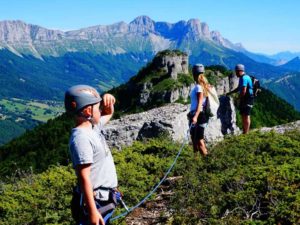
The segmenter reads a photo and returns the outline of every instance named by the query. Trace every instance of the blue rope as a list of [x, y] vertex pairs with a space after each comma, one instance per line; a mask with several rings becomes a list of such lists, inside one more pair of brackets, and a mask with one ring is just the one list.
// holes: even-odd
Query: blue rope
[[149, 194], [145, 197], [136, 205], [130, 208], [126, 211], [125, 212], [120, 214], [116, 216], [109, 220], [112, 221], [116, 220], [127, 215], [135, 209], [137, 208], [145, 202], [157, 189], [165, 180], [175, 165], [182, 151], [185, 144], [188, 139], [189, 135], [189, 132], [191, 127], [188, 128], [187, 134], [182, 144], [180, 149], [175, 158], [172, 164], [159, 183], [157, 183], [157, 184]]

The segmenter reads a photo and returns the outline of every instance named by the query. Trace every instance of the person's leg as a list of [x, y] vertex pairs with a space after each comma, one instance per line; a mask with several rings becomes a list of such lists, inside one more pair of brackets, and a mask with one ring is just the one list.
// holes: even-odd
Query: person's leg
[[204, 140], [205, 139], [200, 139], [198, 143], [198, 147], [200, 152], [202, 155], [203, 156], [205, 157], [208, 153]]
[[248, 133], [250, 129], [250, 125], [251, 121], [250, 119], [250, 115], [244, 114], [242, 114], [243, 128], [243, 134], [247, 134]]
[[200, 125], [199, 124], [197, 131], [198, 132], [197, 139], [197, 147], [198, 151], [202, 154], [201, 155], [205, 157], [208, 153], [204, 140], [204, 127], [203, 127]]
[[198, 150], [198, 143], [196, 137], [197, 132], [195, 126], [192, 126], [190, 132], [192, 141], [194, 153], [194, 157], [196, 158]]
[[194, 139], [193, 141], [193, 148], [195, 156], [196, 156], [196, 155], [198, 151], [198, 144]]

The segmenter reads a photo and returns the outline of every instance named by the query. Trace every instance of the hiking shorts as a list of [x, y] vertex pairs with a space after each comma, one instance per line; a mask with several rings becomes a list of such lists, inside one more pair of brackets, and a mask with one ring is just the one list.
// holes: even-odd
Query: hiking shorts
[[191, 137], [193, 142], [203, 139], [204, 139], [204, 128], [207, 124], [207, 121], [204, 113], [202, 111], [198, 117], [198, 120], [196, 124], [194, 125], [192, 125], [192, 119], [195, 113], [195, 111], [191, 111], [193, 112], [189, 112], [187, 116], [189, 121], [189, 127], [191, 127], [190, 132]]
[[250, 115], [253, 107], [253, 98], [249, 97], [251, 98], [248, 98], [245, 102], [241, 102], [240, 104], [239, 111], [241, 115]]
[[197, 123], [195, 125], [191, 127], [190, 131], [191, 137], [193, 142], [196, 142], [202, 139], [204, 139], [204, 127], [201, 125]]

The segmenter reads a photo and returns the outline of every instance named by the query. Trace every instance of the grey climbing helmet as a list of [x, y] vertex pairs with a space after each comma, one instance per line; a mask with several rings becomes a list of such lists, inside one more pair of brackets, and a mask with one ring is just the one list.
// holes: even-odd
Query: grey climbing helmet
[[235, 71], [245, 71], [245, 68], [243, 64], [237, 64], [235, 67]]
[[205, 72], [205, 68], [204, 68], [203, 64], [195, 64], [192, 69], [193, 76], [194, 75], [199, 75], [200, 73], [204, 73]]
[[97, 91], [97, 90], [90, 86], [86, 85], [77, 85], [70, 87], [65, 93], [65, 97], [64, 102], [65, 104], [65, 108], [68, 113], [76, 113], [80, 112], [80, 110], [89, 105], [93, 105], [96, 104], [102, 100], [102, 99]]

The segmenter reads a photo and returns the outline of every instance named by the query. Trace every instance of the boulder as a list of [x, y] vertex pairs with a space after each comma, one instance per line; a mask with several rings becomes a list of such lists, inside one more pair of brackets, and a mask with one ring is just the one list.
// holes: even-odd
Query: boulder
[[[189, 112], [189, 105], [185, 105], [177, 103], [172, 103], [159, 108], [155, 108], [145, 112], [125, 116], [119, 119], [113, 120], [106, 126], [105, 135], [109, 145], [112, 147], [117, 147], [119, 150], [123, 146], [131, 145], [135, 140], [141, 140], [158, 137], [165, 134], [175, 141], [180, 142], [187, 136], [187, 132], [189, 128], [187, 117], [187, 113]], [[209, 122], [205, 130], [205, 138], [206, 142], [212, 144], [217, 141], [222, 140], [224, 135], [231, 133], [238, 133], [239, 131], [235, 124], [236, 120], [235, 121], [236, 116], [232, 101], [229, 97], [226, 101], [221, 99], [220, 104], [216, 94], [216, 90], [212, 89], [212, 94], [214, 97], [210, 97], [211, 110], [214, 116], [210, 118]]]
[[272, 127], [265, 127], [258, 129], [262, 132], [267, 132], [274, 131], [274, 132], [282, 134], [288, 131], [296, 130], [300, 131], [300, 120], [286, 124], [276, 126]]

